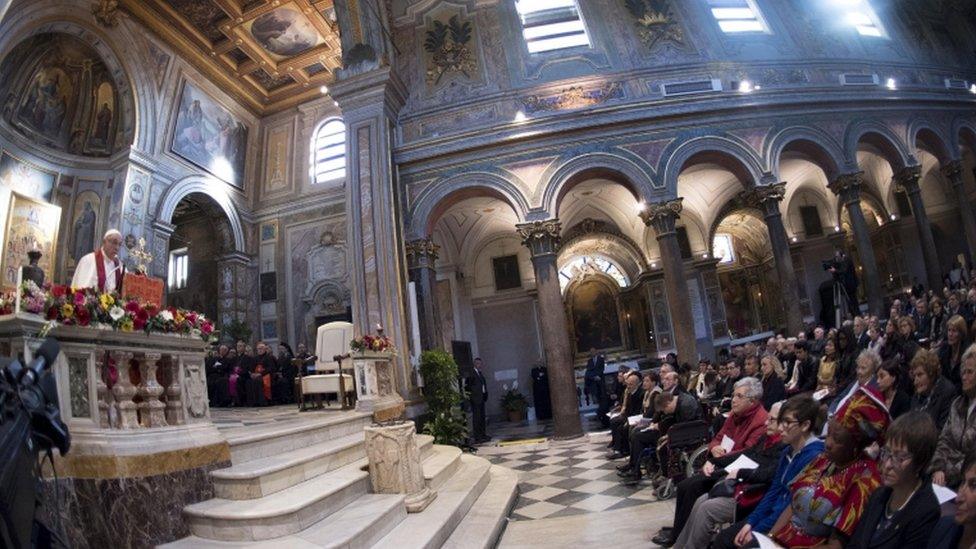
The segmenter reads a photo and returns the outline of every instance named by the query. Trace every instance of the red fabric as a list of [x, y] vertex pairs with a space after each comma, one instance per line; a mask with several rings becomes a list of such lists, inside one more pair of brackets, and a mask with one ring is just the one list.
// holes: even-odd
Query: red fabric
[[[97, 287], [98, 291], [103, 292], [105, 291], [105, 287], [107, 276], [105, 269], [103, 252], [101, 248], [98, 248], [95, 252], [95, 256], [97, 279]], [[116, 270], [119, 267], [118, 258], [112, 261]]]
[[765, 424], [768, 414], [761, 404], [757, 402], [750, 408], [740, 415], [732, 414], [727, 418], [722, 427], [709, 444], [710, 449], [720, 444], [725, 435], [734, 440], [734, 445], [730, 453], [742, 451], [755, 445], [766, 430]]

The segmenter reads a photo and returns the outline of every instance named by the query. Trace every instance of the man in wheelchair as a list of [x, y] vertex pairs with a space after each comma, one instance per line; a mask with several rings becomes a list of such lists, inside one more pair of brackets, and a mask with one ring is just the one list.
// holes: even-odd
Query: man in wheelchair
[[[646, 449], [654, 450], [667, 440], [667, 434], [672, 426], [700, 419], [702, 411], [698, 401], [688, 393], [683, 391], [674, 390], [660, 393], [655, 400], [655, 416], [650, 424], [643, 428], [632, 430], [630, 438], [630, 460], [626, 467], [617, 473], [629, 484], [637, 484], [641, 478], [641, 458]], [[649, 458], [652, 464], [648, 465], [648, 472], [656, 470], [656, 459], [655, 452], [651, 452]]]

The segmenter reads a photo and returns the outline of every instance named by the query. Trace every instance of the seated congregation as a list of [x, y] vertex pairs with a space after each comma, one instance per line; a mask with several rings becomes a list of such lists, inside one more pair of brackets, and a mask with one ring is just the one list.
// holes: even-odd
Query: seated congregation
[[970, 341], [976, 308], [976, 295], [949, 293], [947, 311], [938, 297], [920, 296], [907, 311], [897, 299], [887, 321], [862, 315], [836, 329], [816, 328], [795, 338], [771, 337], [762, 348], [751, 343], [723, 354], [716, 365], [702, 359], [696, 371], [670, 357], [661, 367], [644, 373], [621, 367], [610, 400], [617, 402], [608, 415], [611, 435], [609, 460], [623, 460], [617, 467], [622, 482], [633, 486], [650, 482], [659, 498], [676, 497], [673, 523], [653, 535], [653, 542], [662, 547], [699, 548], [759, 547], [767, 539], [781, 547], [922, 548], [968, 548], [976, 546], [976, 345]]
[[277, 404], [293, 404], [296, 400], [295, 378], [299, 375], [299, 368], [306, 368], [306, 374], [314, 370], [314, 358], [301, 343], [298, 347], [298, 355], [293, 354], [291, 347], [286, 343], [280, 343], [276, 357], [265, 343], [260, 341], [253, 347], [240, 339], [233, 348], [222, 344], [207, 357], [205, 365], [208, 385], [208, 396], [211, 407], [267, 406]]

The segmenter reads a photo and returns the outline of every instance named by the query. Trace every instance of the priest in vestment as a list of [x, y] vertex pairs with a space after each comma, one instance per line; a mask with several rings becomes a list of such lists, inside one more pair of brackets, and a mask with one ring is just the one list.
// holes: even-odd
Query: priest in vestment
[[78, 263], [71, 284], [72, 288], [95, 288], [100, 292], [113, 292], [118, 291], [122, 276], [122, 265], [118, 256], [123, 240], [121, 233], [115, 229], [111, 229], [105, 233], [101, 246], [97, 250], [82, 257]]

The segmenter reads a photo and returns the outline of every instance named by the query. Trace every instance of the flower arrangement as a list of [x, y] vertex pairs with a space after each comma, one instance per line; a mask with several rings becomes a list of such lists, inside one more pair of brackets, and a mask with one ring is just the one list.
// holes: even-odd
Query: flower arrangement
[[[161, 308], [151, 303], [142, 303], [133, 299], [125, 300], [115, 293], [102, 293], [93, 288], [77, 289], [67, 286], [46, 284], [40, 288], [32, 281], [25, 281], [20, 288], [21, 309], [26, 312], [44, 316], [48, 321], [66, 325], [89, 326], [114, 329], [128, 332], [141, 331], [148, 333], [168, 333], [198, 337], [209, 343], [216, 337], [213, 323], [200, 313], [173, 307]], [[14, 296], [0, 295], [0, 315], [13, 313]]]
[[360, 338], [353, 339], [350, 343], [351, 350], [355, 352], [367, 352], [365, 351], [378, 352], [395, 353], [396, 349], [392, 341], [389, 337], [381, 335], [365, 335]]

